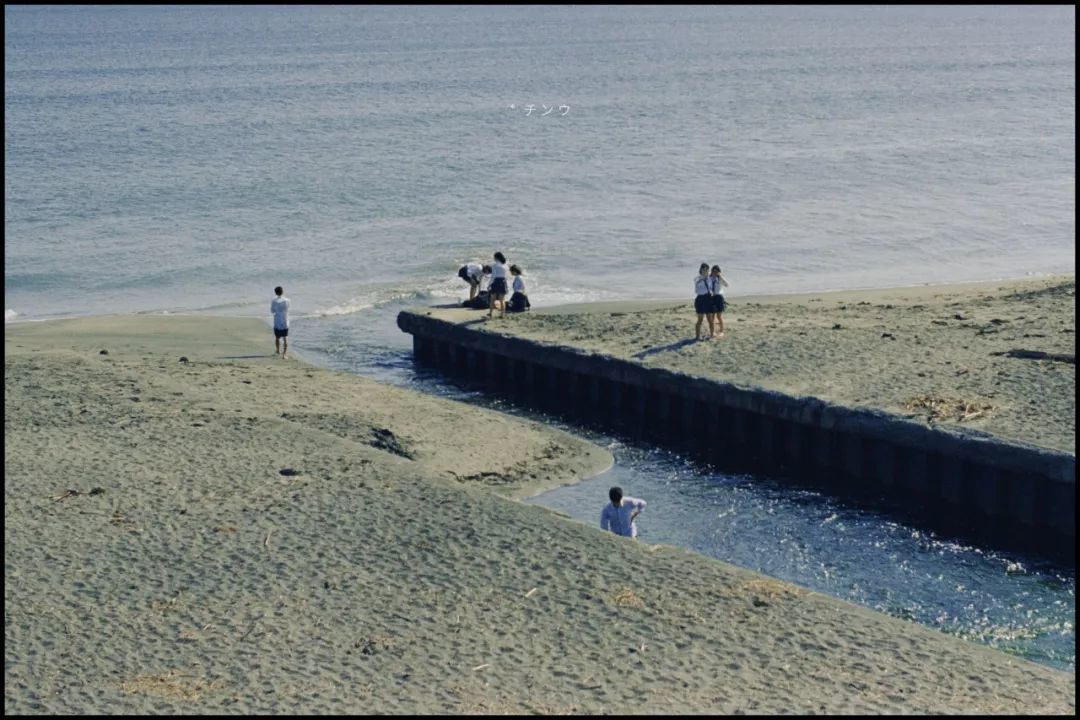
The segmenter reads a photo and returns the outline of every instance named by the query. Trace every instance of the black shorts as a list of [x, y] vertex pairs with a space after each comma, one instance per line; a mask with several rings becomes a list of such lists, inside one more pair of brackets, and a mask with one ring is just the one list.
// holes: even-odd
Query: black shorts
[[718, 294], [713, 296], [714, 313], [723, 313], [726, 307], [726, 300], [722, 294]]
[[275, 327], [274, 332], [275, 338], [280, 338], [287, 337], [289, 332], [287, 328], [285, 329], [280, 329]]
[[496, 278], [493, 279], [489, 288], [490, 294], [494, 296], [501, 295], [505, 296], [507, 288], [506, 282], [504, 278]]
[[710, 314], [714, 312], [713, 307], [712, 297], [706, 294], [702, 294], [695, 297], [694, 305], [696, 313], [700, 315]]

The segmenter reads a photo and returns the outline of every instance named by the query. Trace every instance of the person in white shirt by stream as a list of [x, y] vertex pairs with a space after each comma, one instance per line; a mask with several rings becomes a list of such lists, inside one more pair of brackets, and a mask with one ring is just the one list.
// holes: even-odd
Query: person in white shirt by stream
[[646, 508], [646, 501], [624, 495], [621, 487], [612, 487], [609, 491], [610, 502], [604, 507], [601, 513], [600, 524], [602, 530], [609, 530], [615, 534], [627, 537], [636, 538], [637, 530], [635, 519]]

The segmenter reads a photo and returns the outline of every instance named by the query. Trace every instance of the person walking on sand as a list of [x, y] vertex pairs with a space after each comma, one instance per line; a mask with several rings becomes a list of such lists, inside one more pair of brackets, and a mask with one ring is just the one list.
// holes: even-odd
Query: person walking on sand
[[500, 252], [495, 252], [493, 257], [495, 262], [492, 266], [492, 279], [489, 288], [489, 313], [488, 318], [492, 317], [496, 302], [501, 306], [501, 317], [505, 318], [506, 310], [507, 275], [508, 273], [505, 256]]
[[458, 276], [468, 283], [470, 287], [469, 301], [471, 302], [476, 296], [480, 290], [482, 280], [486, 275], [490, 275], [491, 271], [490, 266], [473, 263], [470, 262], [462, 266], [458, 272]]
[[709, 267], [708, 263], [702, 263], [699, 268], [699, 275], [694, 278], [695, 296], [694, 304], [697, 320], [695, 328], [696, 340], [701, 340], [702, 326], [703, 320], [708, 317], [711, 338], [714, 331], [713, 303], [709, 273]]
[[[726, 308], [726, 303], [723, 288], [730, 285], [722, 275], [719, 265], [713, 265], [711, 269], [709, 280], [712, 297], [716, 328], [716, 336], [720, 338], [724, 338], [724, 332], [723, 313]], [[712, 329], [713, 321], [713, 316], [710, 316], [710, 329]]]
[[283, 296], [283, 289], [280, 285], [274, 288], [275, 296], [270, 305], [270, 310], [273, 317], [273, 325], [275, 340], [275, 354], [279, 354], [284, 359], [287, 355], [289, 322], [288, 313], [291, 301]]
[[612, 487], [609, 491], [610, 502], [604, 507], [601, 513], [600, 524], [602, 530], [609, 530], [616, 534], [626, 537], [637, 538], [637, 529], [634, 519], [646, 508], [646, 501], [624, 495], [621, 487]]

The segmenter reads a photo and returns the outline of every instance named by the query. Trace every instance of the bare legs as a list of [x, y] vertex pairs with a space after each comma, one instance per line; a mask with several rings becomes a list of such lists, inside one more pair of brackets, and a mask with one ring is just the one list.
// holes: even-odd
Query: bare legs
[[489, 313], [488, 318], [492, 317], [494, 306], [495, 308], [496, 303], [501, 307], [501, 317], [505, 318], [506, 312], [506, 304], [504, 295], [489, 295]]
[[695, 328], [696, 340], [702, 340], [702, 330], [703, 322], [707, 317], [709, 330], [709, 338], [724, 336], [724, 331], [723, 318], [721, 313], [709, 314], [698, 314]]

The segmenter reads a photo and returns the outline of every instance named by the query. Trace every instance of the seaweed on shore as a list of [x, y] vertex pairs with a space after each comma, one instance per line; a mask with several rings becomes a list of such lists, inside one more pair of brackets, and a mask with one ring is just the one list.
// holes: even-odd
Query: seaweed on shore
[[910, 412], [927, 415], [927, 422], [931, 424], [938, 422], [947, 421], [965, 422], [986, 416], [995, 409], [994, 405], [952, 397], [937, 396], [928, 394], [922, 394], [908, 399], [902, 403], [902, 407]]

